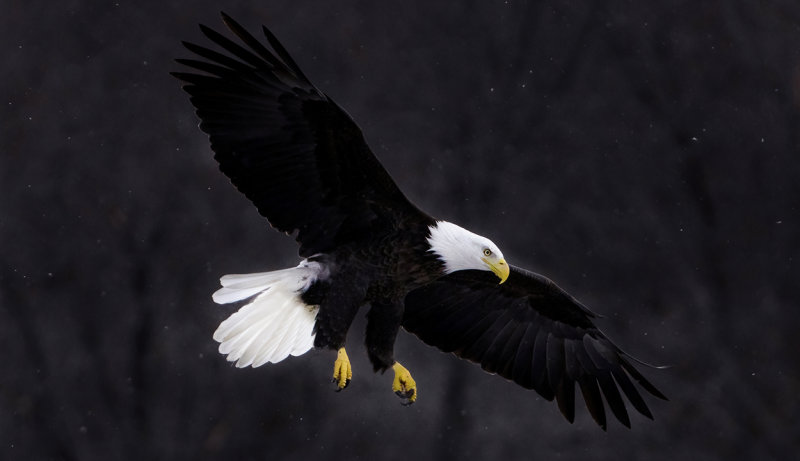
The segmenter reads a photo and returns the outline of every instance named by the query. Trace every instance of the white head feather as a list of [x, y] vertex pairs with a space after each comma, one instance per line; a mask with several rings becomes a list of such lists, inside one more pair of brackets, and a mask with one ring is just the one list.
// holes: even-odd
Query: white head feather
[[449, 273], [460, 270], [484, 270], [491, 271], [490, 262], [495, 263], [500, 261], [505, 264], [502, 253], [496, 245], [489, 239], [471, 232], [455, 224], [445, 221], [437, 221], [436, 225], [430, 227], [430, 236], [427, 240], [430, 246], [430, 251], [434, 252], [445, 265], [445, 272]]

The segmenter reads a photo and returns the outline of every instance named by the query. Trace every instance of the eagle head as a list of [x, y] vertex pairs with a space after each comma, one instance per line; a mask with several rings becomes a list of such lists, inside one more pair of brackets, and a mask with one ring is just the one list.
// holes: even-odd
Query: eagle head
[[500, 280], [499, 284], [505, 282], [510, 273], [510, 267], [506, 262], [500, 249], [489, 239], [471, 232], [461, 227], [446, 221], [437, 221], [435, 225], [430, 227], [430, 235], [427, 240], [430, 246], [430, 250], [445, 264], [445, 273], [450, 273], [460, 270], [484, 270], [493, 272]]

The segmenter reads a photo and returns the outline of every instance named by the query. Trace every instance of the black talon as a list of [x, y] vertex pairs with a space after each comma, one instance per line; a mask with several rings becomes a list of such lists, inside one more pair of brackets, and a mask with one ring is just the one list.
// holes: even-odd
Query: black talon
[[[343, 387], [338, 387], [338, 383], [337, 386], [337, 389], [335, 389], [335, 392], [339, 392], [343, 390], [348, 387], [351, 381], [351, 379], [346, 379], [345, 383]], [[337, 383], [339, 382], [337, 381], [339, 380], [335, 378], [330, 382]]]
[[415, 393], [415, 389], [411, 389], [403, 392], [402, 390], [395, 391], [395, 394], [402, 399], [401, 405], [406, 406], [410, 406], [415, 402], [411, 399]]

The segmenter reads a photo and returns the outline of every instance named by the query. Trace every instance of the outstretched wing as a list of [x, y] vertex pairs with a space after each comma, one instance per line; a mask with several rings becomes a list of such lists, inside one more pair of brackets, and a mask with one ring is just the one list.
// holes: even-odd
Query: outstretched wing
[[421, 213], [405, 197], [368, 147], [359, 128], [347, 113], [311, 83], [271, 32], [264, 27], [263, 31], [271, 49], [256, 39], [241, 26], [223, 13], [223, 22], [241, 41], [241, 45], [202, 25], [203, 34], [221, 48], [222, 52], [184, 42], [184, 46], [202, 59], [180, 59], [176, 60], [200, 73], [176, 72], [172, 74], [185, 82], [184, 89], [189, 94], [201, 120], [200, 128], [207, 133], [221, 170], [257, 207], [276, 229], [288, 233], [296, 231], [301, 255], [308, 257], [368, 234], [383, 222], [381, 217], [394, 213]]
[[549, 279], [513, 266], [506, 283], [498, 285], [496, 275], [486, 271], [457, 271], [410, 293], [406, 297], [403, 327], [430, 345], [477, 363], [486, 371], [498, 374], [538, 393], [548, 400], [556, 399], [560, 410], [571, 423], [574, 419], [574, 387], [578, 384], [591, 415], [602, 428], [607, 428], [603, 396], [612, 412], [621, 423], [630, 428], [630, 421], [619, 389], [637, 411], [652, 419], [652, 414], [631, 379], [656, 397], [666, 399], [631, 363], [631, 358], [611, 342], [592, 322], [594, 314]]

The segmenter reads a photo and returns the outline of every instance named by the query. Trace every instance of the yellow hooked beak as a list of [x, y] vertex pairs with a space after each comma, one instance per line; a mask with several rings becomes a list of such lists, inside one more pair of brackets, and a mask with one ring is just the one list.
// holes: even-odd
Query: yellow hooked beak
[[485, 258], [480, 258], [485, 262], [492, 272], [500, 278], [500, 284], [504, 283], [510, 275], [510, 268], [504, 259], [500, 259], [500, 260], [496, 262], [492, 262]]

